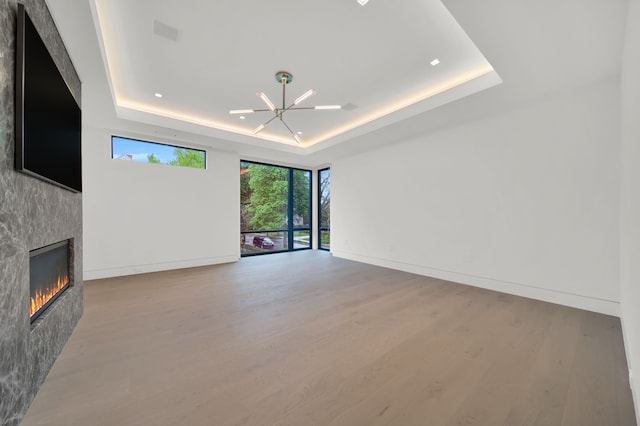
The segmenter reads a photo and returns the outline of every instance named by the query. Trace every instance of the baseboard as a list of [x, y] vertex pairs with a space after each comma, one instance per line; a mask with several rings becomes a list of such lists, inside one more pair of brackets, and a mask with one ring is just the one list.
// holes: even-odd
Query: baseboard
[[332, 254], [337, 257], [375, 265], [454, 282], [506, 293], [552, 303], [619, 317], [620, 313], [619, 302], [594, 298], [573, 294], [555, 291], [538, 287], [477, 276], [432, 268], [385, 259], [372, 257], [338, 250], [332, 250]]
[[85, 281], [97, 279], [111, 278], [121, 276], [170, 270], [219, 264], [239, 261], [239, 257], [235, 255], [212, 257], [197, 259], [191, 259], [180, 261], [165, 262], [159, 263], [140, 265], [136, 265], [112, 268], [108, 268], [89, 270], [83, 270], [83, 278]]

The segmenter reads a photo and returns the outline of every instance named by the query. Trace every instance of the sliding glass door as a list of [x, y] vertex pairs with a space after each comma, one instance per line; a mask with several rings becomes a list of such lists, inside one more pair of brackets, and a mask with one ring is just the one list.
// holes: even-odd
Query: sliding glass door
[[241, 252], [242, 256], [311, 248], [311, 171], [246, 161], [240, 161], [241, 196]]

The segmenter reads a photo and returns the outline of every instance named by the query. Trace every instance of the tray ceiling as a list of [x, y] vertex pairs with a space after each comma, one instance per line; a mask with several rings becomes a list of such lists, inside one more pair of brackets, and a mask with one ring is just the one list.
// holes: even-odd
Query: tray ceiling
[[[113, 100], [119, 117], [247, 143], [263, 140], [304, 148], [334, 144], [423, 112], [501, 82], [493, 68], [439, 0], [411, 0], [402, 3], [374, 0], [362, 7], [356, 0], [327, 0], [316, 2], [303, 0], [259, 1], [218, 1], [94, 0], [92, 11]], [[271, 111], [231, 116], [228, 110], [265, 108], [255, 93], [263, 92], [278, 106], [282, 101], [282, 87], [273, 77], [281, 69], [293, 74], [293, 81], [286, 86], [287, 105], [310, 88], [318, 92], [299, 106], [338, 104], [344, 107], [340, 110], [285, 111], [284, 119], [294, 132], [300, 132], [301, 144], [296, 143], [285, 126], [276, 119], [256, 135], [253, 130], [274, 115]]]

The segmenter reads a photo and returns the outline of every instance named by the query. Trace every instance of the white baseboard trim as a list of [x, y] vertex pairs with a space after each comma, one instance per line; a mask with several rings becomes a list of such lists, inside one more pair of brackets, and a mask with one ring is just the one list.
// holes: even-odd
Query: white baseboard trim
[[400, 262], [342, 251], [332, 249], [332, 254], [337, 257], [403, 271], [453, 282], [487, 289], [538, 300], [619, 317], [620, 313], [619, 302], [594, 298], [586, 296], [560, 292], [533, 286], [449, 271]]
[[195, 267], [235, 262], [239, 260], [239, 256], [235, 255], [212, 257], [197, 259], [191, 259], [180, 261], [167, 262], [141, 265], [125, 266], [121, 267], [86, 270], [83, 271], [83, 281], [98, 279], [111, 278], [121, 276], [131, 275], [154, 272]]

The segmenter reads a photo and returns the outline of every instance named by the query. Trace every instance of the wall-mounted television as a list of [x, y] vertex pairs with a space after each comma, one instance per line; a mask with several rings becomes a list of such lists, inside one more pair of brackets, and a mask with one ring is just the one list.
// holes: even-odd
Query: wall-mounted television
[[23, 4], [18, 4], [16, 54], [16, 107], [15, 168], [19, 171], [75, 192], [82, 192], [81, 151], [81, 110], [25, 9]]

